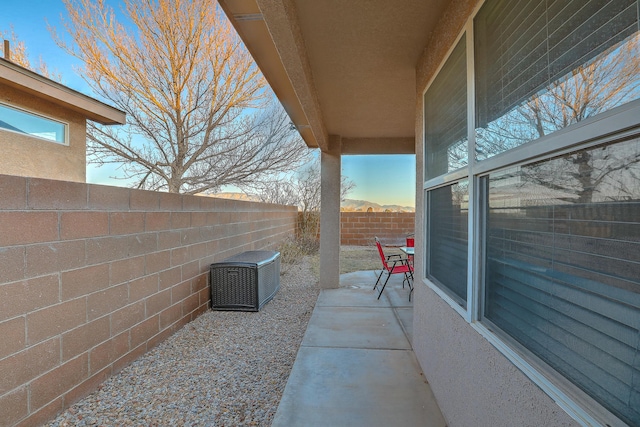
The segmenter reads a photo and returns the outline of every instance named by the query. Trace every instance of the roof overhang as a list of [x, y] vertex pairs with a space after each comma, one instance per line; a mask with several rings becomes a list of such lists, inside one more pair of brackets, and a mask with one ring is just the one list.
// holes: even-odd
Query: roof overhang
[[219, 0], [220, 4], [288, 113], [308, 146], [328, 150], [329, 135], [338, 135], [342, 141], [342, 154], [415, 153], [416, 65], [448, 2], [444, 0], [327, 0], [319, 1], [297, 0]]
[[[309, 65], [306, 61], [307, 57], [303, 47], [295, 43], [300, 40], [299, 30], [296, 25], [295, 16], [290, 16], [282, 3], [275, 2], [263, 11], [255, 0], [230, 0], [219, 2], [234, 27], [240, 36], [276, 95], [284, 107], [296, 128], [309, 147], [327, 148], [328, 135], [323, 123], [315, 95]], [[271, 23], [270, 27], [267, 23], [268, 18]], [[277, 46], [274, 37], [279, 41]]]
[[120, 124], [125, 124], [127, 116], [124, 112], [74, 90], [0, 57], [0, 82], [48, 101], [70, 110], [75, 111], [83, 115], [88, 119], [107, 125]]

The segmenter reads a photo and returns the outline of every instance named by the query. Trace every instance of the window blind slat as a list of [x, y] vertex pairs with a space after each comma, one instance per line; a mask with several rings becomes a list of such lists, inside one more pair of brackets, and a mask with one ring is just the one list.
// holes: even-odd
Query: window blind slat
[[433, 178], [468, 164], [468, 154], [466, 149], [457, 152], [455, 156], [451, 154], [451, 149], [467, 139], [467, 95], [466, 72], [466, 40], [463, 36], [436, 78], [429, 87], [424, 97], [425, 119], [425, 138], [426, 142], [425, 157], [425, 171], [426, 179]]
[[428, 247], [429, 261], [427, 265], [427, 275], [436, 281], [466, 304], [467, 297], [466, 290], [467, 277], [468, 241], [468, 208], [463, 204], [468, 198], [468, 181], [429, 191], [429, 220]]
[[[549, 60], [550, 76], [555, 80], [588, 62], [592, 58], [637, 32], [637, 23], [631, 17], [635, 5], [630, 5], [619, 13], [615, 10], [607, 10], [612, 16], [595, 16], [583, 24], [564, 39], [556, 41], [552, 39], [554, 33], [550, 34], [549, 49]], [[586, 37], [585, 35], [593, 26], [597, 26], [599, 30]]]
[[[629, 346], [636, 345], [637, 338], [638, 321], [637, 311], [640, 307], [636, 304], [630, 305], [627, 301], [611, 300], [609, 295], [597, 294], [589, 295], [590, 289], [584, 283], [582, 288], [576, 288], [576, 283], [565, 283], [555, 280], [551, 280], [546, 276], [537, 274], [531, 270], [532, 264], [502, 258], [491, 262], [497, 262], [495, 274], [510, 280], [510, 283], [516, 286], [526, 286], [528, 290], [543, 292], [547, 295], [554, 295], [546, 303], [552, 308], [558, 308], [558, 311], [563, 312], [559, 307], [571, 306], [573, 311], [565, 312], [577, 320], [584, 319], [581, 323], [588, 325], [600, 332], [606, 333], [617, 340]], [[633, 302], [634, 297], [627, 294]]]
[[[510, 325], [504, 330], [517, 338], [524, 345], [539, 354], [544, 350], [545, 356], [544, 360], [559, 371], [580, 381], [583, 387], [598, 395], [600, 401], [606, 404], [620, 406], [629, 401], [632, 390], [621, 381], [615, 377], [602, 370], [601, 367], [583, 358], [581, 354], [571, 350], [561, 342], [550, 337], [547, 330], [537, 329], [532, 329], [528, 321], [522, 319], [522, 312], [514, 311], [515, 305], [507, 299], [501, 299], [503, 306], [498, 306], [500, 314], [496, 319], [502, 324]], [[638, 415], [636, 410], [631, 408], [627, 411], [631, 416]], [[549, 322], [545, 322], [543, 318], [541, 327], [548, 326]]]
[[523, 165], [490, 175], [486, 180], [488, 198], [485, 279], [485, 317], [626, 422], [640, 425], [640, 417], [634, 403], [640, 389], [640, 242], [636, 235], [640, 221], [640, 186], [630, 186], [628, 191], [616, 193], [613, 189], [635, 181], [640, 171], [640, 139], [594, 147], [529, 165]]
[[[518, 104], [565, 75], [638, 31], [637, 0], [575, 0], [568, 2], [523, 2], [516, 5], [506, 0], [492, 2], [490, 6], [481, 9], [475, 19], [476, 47], [475, 45], [477, 99], [481, 100], [477, 106], [478, 127], [484, 127], [490, 122], [505, 114]], [[495, 11], [505, 9], [500, 13]]]
[[[614, 381], [619, 389], [627, 389], [617, 394], [618, 398], [628, 392], [632, 384], [633, 371], [631, 363], [635, 355], [634, 349], [593, 329], [588, 326], [574, 320], [570, 314], [572, 309], [565, 313], [559, 312], [549, 306], [547, 292], [532, 292], [527, 285], [504, 276], [503, 280], [504, 286], [497, 288], [493, 299], [501, 306], [501, 313], [505, 311], [518, 318], [520, 324], [524, 329], [519, 332], [523, 335], [526, 331], [527, 337], [522, 339], [541, 341], [554, 344], [545, 351], [555, 353], [568, 350], [583, 360], [583, 364], [590, 364], [590, 370], [597, 369], [602, 380], [608, 382]], [[545, 358], [550, 357], [545, 354]]]

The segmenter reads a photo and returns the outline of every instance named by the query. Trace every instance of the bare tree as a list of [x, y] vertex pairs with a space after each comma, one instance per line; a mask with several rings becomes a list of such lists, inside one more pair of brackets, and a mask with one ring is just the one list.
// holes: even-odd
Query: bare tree
[[553, 160], [532, 164], [523, 169], [523, 186], [529, 184], [540, 185], [555, 192], [555, 199], [566, 202], [588, 204], [595, 202], [600, 202], [618, 200], [633, 200], [638, 198], [639, 193], [637, 183], [640, 176], [640, 143], [636, 141], [622, 143], [614, 149], [610, 146], [598, 147], [567, 154]]
[[116, 129], [90, 123], [87, 128], [89, 161], [99, 165], [109, 163], [121, 164], [125, 179], [133, 178], [138, 188], [186, 193], [214, 192], [229, 184], [246, 185], [266, 175], [292, 170], [305, 158], [307, 149], [293, 130], [283, 109], [274, 102], [266, 103], [269, 96], [262, 76], [230, 24], [214, 0], [124, 0], [123, 14], [127, 27], [119, 21], [114, 11], [101, 0], [64, 0], [69, 18], [62, 22], [72, 42], [68, 44], [51, 29], [59, 45], [84, 62], [83, 76], [95, 93], [127, 113], [128, 125]]
[[276, 179], [265, 182], [258, 183], [250, 189], [246, 189], [250, 196], [255, 196], [261, 201], [267, 203], [271, 203], [283, 205], [288, 205], [299, 206], [297, 194], [292, 177], [283, 178], [281, 176], [280, 179]]
[[640, 97], [640, 35], [637, 34], [615, 47], [598, 55], [590, 61], [576, 68], [562, 77], [552, 82], [523, 103], [489, 124], [486, 129], [477, 129], [480, 135], [479, 142], [482, 157], [488, 157], [518, 146], [522, 144], [539, 138]]
[[[33, 65], [28, 54], [27, 47], [24, 41], [20, 40], [13, 27], [11, 26], [9, 31], [0, 31], [0, 38], [9, 41], [9, 60], [14, 63], [37, 73], [43, 76], [58, 82], [62, 82], [62, 76], [58, 73], [50, 69], [39, 55], [37, 65]], [[0, 43], [0, 56], [6, 56], [4, 50], [4, 43]]]
[[[316, 157], [313, 161], [309, 163], [298, 172], [287, 177], [279, 177], [275, 180], [263, 181], [256, 184], [249, 190], [257, 196], [262, 202], [286, 204], [298, 206], [299, 210], [304, 213], [309, 212], [319, 212], [321, 203], [321, 170], [319, 157]], [[346, 176], [341, 176], [340, 196], [343, 201], [347, 194], [355, 188], [355, 183]]]
[[[264, 181], [254, 185], [251, 191], [257, 195], [262, 202], [286, 204], [298, 206], [299, 214], [298, 233], [303, 240], [316, 240], [318, 235], [320, 223], [319, 218], [321, 203], [321, 170], [320, 159], [317, 157], [298, 172], [286, 178], [281, 177], [276, 180]], [[356, 184], [346, 176], [342, 176], [340, 193], [342, 201], [349, 192], [355, 188]]]
[[[589, 62], [576, 68], [561, 78], [556, 80], [524, 103], [489, 125], [487, 129], [479, 130], [483, 155], [490, 156], [539, 138], [640, 97], [640, 35], [635, 35], [620, 45], [600, 54]], [[523, 185], [537, 184], [557, 192], [559, 200], [578, 203], [591, 203], [598, 192], [602, 193], [605, 188], [610, 192], [615, 191], [617, 197], [634, 194], [629, 183], [638, 174], [639, 153], [625, 146], [618, 152], [605, 148], [598, 150], [584, 150], [563, 156], [555, 161], [538, 163], [523, 169]]]

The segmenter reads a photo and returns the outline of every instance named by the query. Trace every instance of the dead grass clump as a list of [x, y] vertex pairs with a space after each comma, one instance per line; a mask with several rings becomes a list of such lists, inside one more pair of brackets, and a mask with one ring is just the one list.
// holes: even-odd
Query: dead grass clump
[[300, 238], [295, 238], [291, 237], [282, 242], [277, 249], [280, 253], [281, 271], [283, 274], [287, 272], [288, 268], [301, 262], [304, 257], [309, 255], [313, 256], [317, 256], [319, 249], [319, 241], [316, 239]]

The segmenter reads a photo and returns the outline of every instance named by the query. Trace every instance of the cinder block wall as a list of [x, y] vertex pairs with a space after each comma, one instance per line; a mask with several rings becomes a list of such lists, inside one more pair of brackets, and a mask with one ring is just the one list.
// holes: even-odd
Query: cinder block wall
[[207, 274], [211, 263], [246, 250], [275, 248], [280, 241], [295, 232], [297, 212], [295, 207], [161, 193], [68, 182], [0, 175], [0, 426], [37, 425], [48, 420], [77, 400], [91, 392], [103, 381], [208, 309], [210, 297]]
[[402, 239], [409, 234], [414, 233], [415, 221], [415, 214], [411, 212], [410, 213], [388, 212], [341, 212], [341, 245], [367, 246], [373, 245], [374, 237], [377, 236], [381, 238], [391, 239], [399, 239], [397, 243], [402, 243]]

